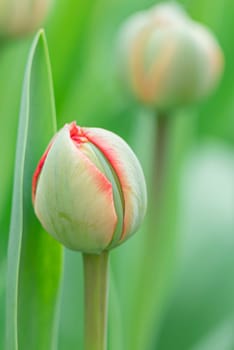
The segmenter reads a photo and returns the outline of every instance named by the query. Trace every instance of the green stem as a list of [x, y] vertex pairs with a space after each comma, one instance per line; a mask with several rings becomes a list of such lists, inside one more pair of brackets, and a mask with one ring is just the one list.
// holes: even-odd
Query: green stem
[[156, 146], [155, 157], [156, 155], [155, 164], [155, 168], [153, 169], [154, 173], [153, 183], [153, 187], [154, 189], [156, 184], [156, 193], [153, 194], [157, 196], [156, 200], [159, 206], [162, 203], [158, 203], [162, 200], [164, 189], [165, 175], [167, 155], [168, 137], [168, 131], [170, 119], [168, 115], [158, 114], [158, 116], [156, 120], [157, 124], [156, 135], [157, 135], [156, 142]]
[[165, 261], [164, 256], [167, 243], [167, 237], [162, 234], [162, 223], [165, 200], [167, 167], [169, 142], [168, 137], [170, 126], [170, 116], [159, 113], [155, 119], [155, 137], [153, 153], [151, 178], [149, 179], [150, 189], [148, 201], [148, 233], [145, 237], [145, 243], [142, 254], [142, 261], [144, 261], [139, 272], [140, 276], [138, 290], [138, 296], [134, 310], [136, 310], [134, 317], [135, 328], [134, 332], [139, 336], [135, 337], [131, 333], [130, 348], [136, 350], [146, 349], [149, 345], [149, 340], [151, 339], [154, 326], [159, 319], [161, 310], [160, 308], [164, 292], [167, 264]]
[[83, 253], [84, 276], [85, 300], [85, 350], [106, 350], [107, 336], [107, 312], [108, 290], [108, 252], [104, 252], [100, 255], [84, 254]]
[[152, 164], [152, 173], [150, 181], [151, 186], [150, 187], [152, 190], [149, 195], [149, 211], [150, 231], [148, 235], [149, 245], [146, 249], [148, 250], [155, 249], [152, 245], [157, 244], [158, 247], [158, 235], [160, 230], [160, 226], [161, 222], [165, 196], [165, 185], [167, 173], [168, 149], [169, 143], [168, 136], [170, 125], [170, 117], [166, 114], [159, 113], [155, 119], [155, 125], [156, 127], [155, 132], [156, 138], [154, 148]]

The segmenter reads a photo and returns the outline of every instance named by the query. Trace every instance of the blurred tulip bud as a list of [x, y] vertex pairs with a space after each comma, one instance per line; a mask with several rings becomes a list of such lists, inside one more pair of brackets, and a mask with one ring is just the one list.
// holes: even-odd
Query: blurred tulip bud
[[146, 209], [146, 186], [143, 173], [138, 160], [128, 145], [121, 138], [109, 131], [97, 128], [82, 128], [73, 123], [64, 126], [54, 137], [40, 161], [34, 174], [32, 187], [34, 208], [37, 216], [45, 229], [56, 239], [70, 249], [90, 253], [97, 253], [115, 247], [131, 236], [139, 227], [144, 217]]
[[206, 27], [191, 20], [179, 5], [169, 3], [156, 6], [147, 11], [140, 12], [130, 17], [123, 26], [120, 35], [119, 45], [121, 62], [121, 74], [123, 80], [133, 95], [140, 101], [155, 108], [162, 109], [168, 109], [196, 101], [209, 94], [216, 85], [221, 75], [223, 68], [223, 55], [220, 47], [212, 33]]
[[47, 14], [52, 0], [0, 0], [0, 37], [8, 37], [10, 36], [15, 37], [31, 33], [41, 25]]

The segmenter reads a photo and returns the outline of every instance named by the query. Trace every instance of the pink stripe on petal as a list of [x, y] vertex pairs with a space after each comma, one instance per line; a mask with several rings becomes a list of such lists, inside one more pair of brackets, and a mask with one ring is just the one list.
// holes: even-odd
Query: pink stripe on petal
[[116, 135], [111, 132], [101, 129], [95, 128], [83, 128], [84, 134], [90, 142], [94, 144], [103, 154], [110, 163], [114, 170], [119, 180], [121, 187], [124, 199], [124, 221], [123, 230], [121, 238], [121, 241], [126, 238], [126, 235], [131, 234], [136, 221], [133, 217], [138, 214], [139, 209], [137, 204], [138, 200], [134, 194], [134, 189], [132, 185], [133, 181], [133, 177], [139, 176], [137, 174], [133, 174], [135, 169], [131, 169], [132, 159], [128, 162], [124, 158], [127, 150], [131, 153], [131, 157], [135, 157], [127, 144], [120, 137]]

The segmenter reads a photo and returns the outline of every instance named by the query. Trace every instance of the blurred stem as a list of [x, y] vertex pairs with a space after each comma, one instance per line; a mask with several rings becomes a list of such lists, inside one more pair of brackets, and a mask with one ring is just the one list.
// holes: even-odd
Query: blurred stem
[[167, 165], [168, 167], [168, 155], [169, 137], [168, 139], [170, 124], [170, 116], [166, 113], [157, 113], [157, 118], [155, 118], [155, 138], [153, 156], [152, 165], [151, 184], [150, 188], [153, 190], [149, 194], [149, 219], [150, 231], [148, 236], [149, 246], [146, 248], [150, 250], [156, 247], [152, 247], [152, 243], [158, 245], [158, 234], [159, 234], [162, 215], [164, 204], [164, 199], [166, 191]]
[[152, 168], [149, 181], [148, 216], [147, 225], [148, 229], [148, 233], [145, 237], [145, 244], [143, 252], [142, 260], [145, 264], [141, 264], [140, 279], [138, 289], [140, 293], [136, 299], [136, 303], [134, 309], [134, 318], [133, 322], [135, 327], [134, 331], [137, 335], [137, 337], [131, 334], [130, 344], [127, 348], [137, 350], [148, 349], [149, 344], [159, 318], [162, 304], [163, 292], [165, 285], [165, 276], [167, 267], [167, 263], [164, 258], [165, 248], [168, 244], [166, 235], [162, 235], [162, 220], [164, 210], [167, 178], [169, 151], [169, 135], [171, 124], [170, 115], [161, 113], [155, 117], [154, 124], [155, 129], [154, 144], [152, 152]]
[[108, 252], [104, 252], [99, 255], [83, 254], [84, 276], [85, 300], [85, 350], [106, 350], [107, 339], [107, 312], [108, 290], [108, 263], [109, 259]]
[[153, 175], [152, 181], [153, 181], [152, 187], [154, 190], [153, 197], [154, 195], [154, 202], [156, 200], [158, 209], [160, 209], [163, 198], [165, 178], [165, 172], [167, 157], [168, 132], [170, 117], [165, 113], [159, 113], [156, 119], [156, 135], [157, 135], [155, 144], [156, 148], [154, 156], [155, 156], [154, 162]]

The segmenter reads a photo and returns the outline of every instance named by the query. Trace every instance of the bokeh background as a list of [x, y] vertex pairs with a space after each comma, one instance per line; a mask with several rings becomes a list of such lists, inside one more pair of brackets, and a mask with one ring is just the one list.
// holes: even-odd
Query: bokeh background
[[[112, 253], [111, 260], [110, 308], [109, 317], [109, 350], [230, 350], [234, 349], [234, 145], [234, 47], [233, 43], [234, 29], [234, 2], [230, 0], [186, 0], [180, 1], [192, 18], [209, 26], [216, 35], [225, 55], [225, 70], [220, 85], [210, 97], [200, 103], [177, 111], [171, 115], [170, 132], [168, 136], [169, 154], [167, 162], [166, 193], [160, 228], [155, 232], [157, 244], [149, 253], [155, 258], [148, 261], [142, 252], [147, 244], [148, 221], [135, 237]], [[58, 127], [75, 119], [79, 125], [107, 128], [121, 135], [132, 147], [138, 156], [148, 179], [152, 169], [152, 148], [155, 141], [155, 115], [130, 99], [125, 94], [118, 79], [118, 61], [116, 42], [119, 29], [125, 18], [136, 11], [145, 9], [158, 2], [146, 0], [55, 0], [45, 23], [45, 30], [48, 42], [52, 68], [57, 114]], [[23, 78], [28, 52], [33, 36], [1, 42], [0, 49], [0, 266], [0, 348], [4, 350], [5, 307], [7, 247], [12, 193], [13, 173], [19, 110]], [[80, 254], [65, 250], [64, 274], [60, 306], [58, 350], [73, 349], [83, 349], [83, 301], [82, 263]], [[154, 275], [154, 284], [147, 283], [147, 276]]]

